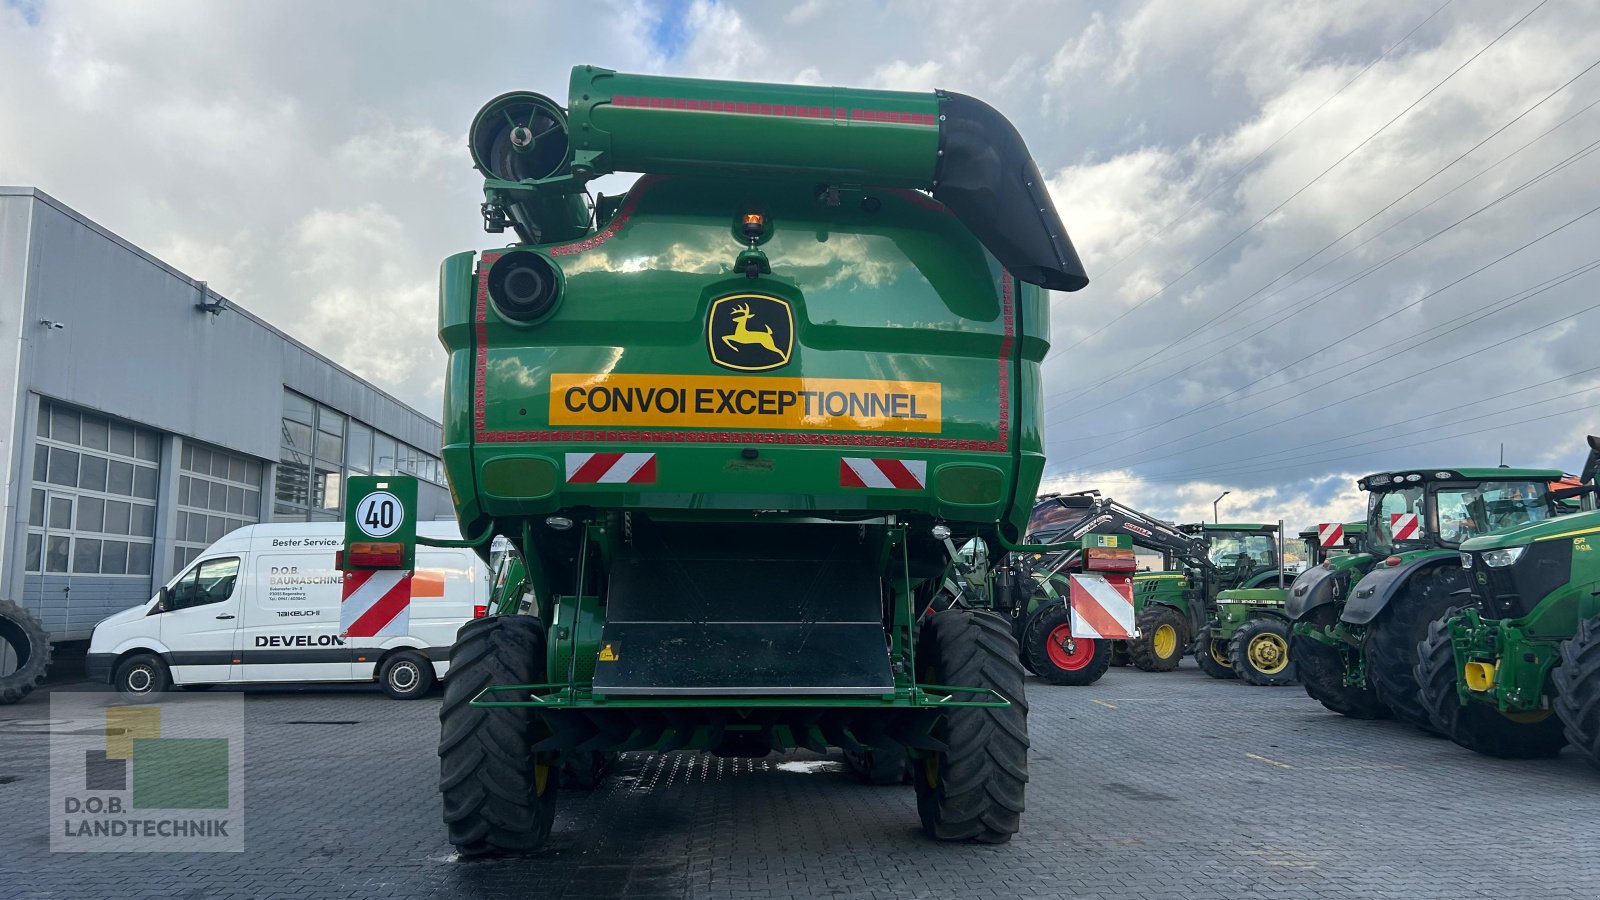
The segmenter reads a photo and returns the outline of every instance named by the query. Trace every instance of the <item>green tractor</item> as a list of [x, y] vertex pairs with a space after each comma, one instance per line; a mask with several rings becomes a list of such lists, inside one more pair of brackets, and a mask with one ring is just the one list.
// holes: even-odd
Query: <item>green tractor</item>
[[1600, 512], [1593, 511], [1594, 481], [1600, 453], [1600, 437], [1590, 436], [1590, 453], [1577, 487], [1551, 492], [1560, 500], [1587, 495], [1586, 512], [1553, 519], [1534, 518], [1526, 525], [1468, 539], [1459, 547], [1466, 594], [1455, 598], [1463, 607], [1433, 622], [1419, 648], [1415, 673], [1424, 705], [1435, 728], [1463, 747], [1498, 758], [1553, 757], [1569, 742], [1596, 766], [1600, 766]]
[[1273, 587], [1283, 578], [1278, 524], [1201, 524], [1181, 525], [1179, 530], [1194, 539], [1196, 549], [1185, 555], [1174, 555], [1183, 568], [1154, 572], [1141, 572], [1135, 576], [1135, 599], [1140, 637], [1127, 643], [1127, 658], [1137, 667], [1147, 671], [1170, 671], [1177, 667], [1187, 647], [1194, 654], [1201, 669], [1216, 677], [1232, 677], [1231, 664], [1214, 652], [1219, 640], [1211, 629], [1216, 599], [1224, 591]]
[[[1213, 614], [1205, 629], [1205, 639], [1195, 650], [1202, 669], [1213, 677], [1222, 679], [1237, 678], [1254, 686], [1280, 686], [1293, 683], [1295, 675], [1289, 652], [1291, 625], [1285, 609], [1291, 577], [1286, 570], [1281, 582], [1269, 585], [1220, 591], [1213, 606]], [[1300, 555], [1307, 568], [1315, 567], [1332, 555], [1348, 553], [1365, 529], [1364, 523], [1336, 524], [1331, 523], [1299, 532]]]
[[[486, 557], [496, 535], [508, 540], [488, 615], [463, 627], [452, 650], [441, 715], [441, 790], [448, 837], [462, 855], [533, 851], [550, 835], [563, 769], [590, 770], [596, 754], [690, 750], [749, 757], [796, 749], [842, 748], [865, 775], [911, 766], [922, 827], [934, 839], [1004, 842], [1020, 828], [1027, 774], [1027, 705], [1005, 591], [990, 584], [935, 605], [957, 565], [952, 548], [977, 539], [988, 557], [1035, 549], [1021, 543], [1043, 467], [1040, 366], [1049, 346], [1049, 290], [1078, 291], [1088, 281], [1020, 135], [995, 109], [967, 96], [638, 76], [582, 65], [573, 69], [567, 105], [527, 91], [501, 95], [480, 110], [468, 132], [472, 160], [484, 177], [484, 226], [517, 235], [511, 246], [447, 257], [441, 268], [440, 335], [447, 352], [443, 455], [463, 535]], [[409, 545], [386, 529], [377, 482], [351, 482], [350, 527], [372, 525], [345, 564], [402, 566]], [[644, 175], [621, 196], [590, 195], [590, 180], [617, 171]]]
[[1357, 482], [1368, 494], [1369, 509], [1361, 552], [1330, 558], [1295, 579], [1286, 608], [1294, 627], [1290, 653], [1306, 693], [1329, 709], [1351, 718], [1397, 717], [1427, 731], [1436, 730], [1421, 697], [1415, 669], [1419, 643], [1427, 637], [1430, 624], [1463, 602], [1458, 595], [1467, 588], [1459, 548], [1465, 540], [1550, 518], [1566, 510], [1549, 486], [1563, 478], [1561, 471], [1529, 468], [1423, 468], [1369, 475]]

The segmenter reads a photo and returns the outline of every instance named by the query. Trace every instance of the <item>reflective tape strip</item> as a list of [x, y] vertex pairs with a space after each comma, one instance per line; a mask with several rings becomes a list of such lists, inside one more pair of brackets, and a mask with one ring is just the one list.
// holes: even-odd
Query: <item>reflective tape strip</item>
[[601, 484], [654, 483], [656, 479], [656, 454], [644, 452], [597, 452], [593, 453], [565, 453], [566, 480], [569, 484]]
[[1128, 576], [1108, 576], [1092, 573], [1077, 573], [1069, 576], [1070, 587], [1069, 592], [1072, 609], [1072, 633], [1074, 637], [1101, 639], [1131, 639], [1134, 635], [1134, 611], [1131, 580]]
[[841, 459], [840, 484], [845, 487], [894, 489], [903, 490], [921, 490], [925, 488], [927, 462], [922, 460], [903, 460], [887, 458], [855, 458], [845, 457]]

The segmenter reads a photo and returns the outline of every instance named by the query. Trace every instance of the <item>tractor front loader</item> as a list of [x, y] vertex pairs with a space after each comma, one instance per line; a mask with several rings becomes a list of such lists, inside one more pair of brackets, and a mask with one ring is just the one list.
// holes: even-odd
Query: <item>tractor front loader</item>
[[[1048, 290], [1077, 291], [1088, 281], [1021, 136], [995, 109], [962, 94], [877, 91], [642, 76], [577, 66], [565, 105], [528, 91], [497, 96], [472, 121], [468, 147], [484, 182], [484, 227], [515, 232], [512, 245], [448, 257], [441, 266], [440, 335], [448, 354], [443, 455], [463, 535], [486, 556], [496, 535], [510, 543], [492, 614], [464, 626], [454, 647], [441, 714], [441, 788], [448, 838], [463, 855], [536, 850], [551, 832], [562, 769], [575, 755], [690, 750], [749, 757], [798, 748], [911, 758], [922, 828], [937, 839], [1006, 842], [1020, 827], [1028, 769], [1027, 703], [1008, 610], [983, 605], [992, 586], [940, 607], [933, 602], [956, 570], [951, 547], [977, 540], [991, 557], [1028, 548], [1021, 541], [1043, 466], [1040, 365], [1049, 345]], [[624, 195], [590, 197], [590, 180], [617, 171], [644, 174]], [[389, 552], [346, 557], [393, 562]]]

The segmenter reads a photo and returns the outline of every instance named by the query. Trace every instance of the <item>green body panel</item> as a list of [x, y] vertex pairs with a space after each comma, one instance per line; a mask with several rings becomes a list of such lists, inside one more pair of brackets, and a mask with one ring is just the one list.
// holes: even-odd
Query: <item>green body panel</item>
[[1288, 588], [1248, 588], [1220, 592], [1214, 605], [1215, 612], [1210, 624], [1212, 640], [1228, 641], [1237, 630], [1253, 618], [1267, 615], [1287, 620], [1284, 609]]
[[[1575, 635], [1581, 621], [1600, 614], [1600, 512], [1588, 512], [1548, 520], [1466, 541], [1460, 546], [1463, 557], [1472, 556], [1469, 578], [1476, 592], [1488, 589], [1491, 570], [1483, 560], [1483, 552], [1522, 547], [1525, 555], [1531, 547], [1559, 546], [1569, 560], [1565, 579], [1549, 575], [1543, 596], [1519, 598], [1531, 608], [1523, 615], [1498, 619], [1486, 610], [1467, 609], [1451, 619], [1450, 626], [1457, 671], [1457, 689], [1463, 703], [1482, 702], [1508, 713], [1529, 713], [1548, 709], [1555, 690], [1549, 674], [1558, 661], [1560, 644]], [[1478, 691], [1470, 689], [1465, 669], [1472, 662], [1492, 664], [1495, 678], [1488, 690]]]

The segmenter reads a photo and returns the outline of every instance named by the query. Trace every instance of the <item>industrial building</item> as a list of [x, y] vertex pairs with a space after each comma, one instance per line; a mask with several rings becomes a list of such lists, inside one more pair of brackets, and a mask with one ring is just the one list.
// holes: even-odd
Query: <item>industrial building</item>
[[0, 391], [0, 594], [36, 612], [55, 641], [83, 640], [105, 615], [146, 600], [209, 544], [234, 529], [257, 521], [341, 520], [342, 486], [346, 475], [402, 473], [419, 476], [421, 518], [449, 515], [450, 504], [438, 455], [441, 433], [438, 421], [412, 408], [35, 188], [0, 186], [0, 369], [10, 380]]

